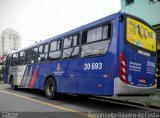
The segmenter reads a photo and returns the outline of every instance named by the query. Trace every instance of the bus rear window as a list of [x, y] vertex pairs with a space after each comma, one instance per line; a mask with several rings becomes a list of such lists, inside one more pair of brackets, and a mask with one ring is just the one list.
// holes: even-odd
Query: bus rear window
[[146, 25], [138, 21], [128, 17], [126, 20], [126, 38], [127, 42], [131, 44], [141, 48], [152, 52], [156, 52], [156, 33], [150, 28]]

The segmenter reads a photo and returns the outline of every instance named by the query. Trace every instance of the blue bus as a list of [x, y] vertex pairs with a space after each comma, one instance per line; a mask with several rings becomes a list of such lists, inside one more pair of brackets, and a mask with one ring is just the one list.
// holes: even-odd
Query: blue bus
[[49, 39], [45, 40], [23, 49], [18, 50], [7, 55], [5, 62], [4, 82], [10, 84], [12, 89], [16, 89], [22, 87], [44, 90], [47, 98], [54, 99], [58, 93], [74, 94], [79, 95], [99, 95], [103, 96], [122, 95], [150, 95], [155, 93], [157, 84], [156, 77], [156, 67], [157, 63], [156, 56], [156, 35], [151, 26], [144, 21], [134, 16], [120, 12], [119, 12], [103, 18], [67, 32]]

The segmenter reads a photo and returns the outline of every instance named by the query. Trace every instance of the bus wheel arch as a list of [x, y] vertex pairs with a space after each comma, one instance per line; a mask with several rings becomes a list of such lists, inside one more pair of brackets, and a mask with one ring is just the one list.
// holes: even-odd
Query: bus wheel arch
[[14, 84], [14, 79], [13, 75], [10, 75], [9, 82], [11, 89], [14, 90], [18, 89], [18, 86]]
[[9, 85], [11, 83], [12, 79], [14, 79], [12, 74], [11, 76], [10, 74], [9, 81]]
[[57, 84], [54, 76], [50, 75], [46, 78], [44, 85], [44, 88], [45, 94], [48, 99], [55, 99], [57, 96]]

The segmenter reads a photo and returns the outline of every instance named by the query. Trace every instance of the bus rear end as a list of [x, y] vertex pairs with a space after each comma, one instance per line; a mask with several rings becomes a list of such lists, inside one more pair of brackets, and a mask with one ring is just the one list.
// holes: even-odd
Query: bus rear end
[[120, 39], [121, 43], [120, 42], [119, 55], [119, 60], [118, 64], [119, 66], [118, 70], [119, 76], [114, 81], [114, 94], [119, 95], [148, 95], [153, 94], [155, 93], [157, 88], [156, 75], [156, 34], [155, 32], [148, 24], [141, 20], [128, 15], [126, 15], [124, 19], [121, 23], [121, 32], [123, 32]]

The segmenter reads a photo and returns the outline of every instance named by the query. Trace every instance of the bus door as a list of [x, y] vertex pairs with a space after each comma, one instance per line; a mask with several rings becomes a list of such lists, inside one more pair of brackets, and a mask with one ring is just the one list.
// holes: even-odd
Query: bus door
[[7, 83], [8, 81], [9, 68], [11, 55], [8, 55], [6, 58], [4, 68], [4, 73], [3, 71], [4, 77], [3, 75], [4, 79], [4, 83]]

